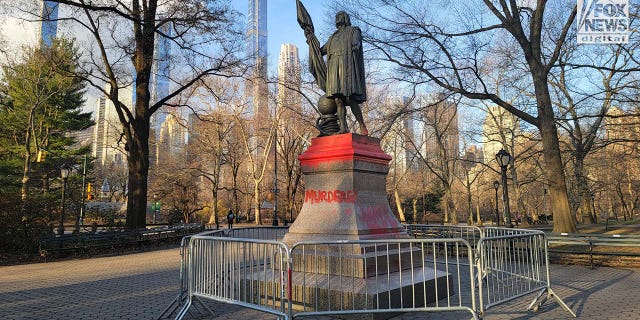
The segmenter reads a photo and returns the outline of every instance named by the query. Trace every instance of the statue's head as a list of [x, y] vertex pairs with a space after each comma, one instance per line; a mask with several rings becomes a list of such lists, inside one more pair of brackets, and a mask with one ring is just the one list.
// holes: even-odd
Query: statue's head
[[335, 19], [336, 27], [339, 28], [342, 26], [350, 26], [351, 24], [349, 15], [344, 11], [341, 11], [337, 13]]

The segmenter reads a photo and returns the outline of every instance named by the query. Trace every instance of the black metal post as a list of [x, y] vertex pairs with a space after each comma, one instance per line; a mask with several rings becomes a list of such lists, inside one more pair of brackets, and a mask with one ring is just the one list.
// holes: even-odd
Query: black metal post
[[499, 207], [498, 193], [499, 187], [499, 183], [496, 179], [493, 184], [494, 184], [495, 194], [495, 205], [496, 205], [495, 209], [495, 213], [496, 225], [499, 226], [500, 226]]
[[276, 120], [273, 145], [274, 149], [274, 187], [273, 191], [274, 197], [274, 208], [272, 226], [277, 226], [279, 225], [277, 213], [278, 195], [279, 189], [278, 191], [277, 176], [277, 128], [278, 130], [277, 121], [277, 109], [275, 114]]
[[511, 217], [510, 213], [509, 202], [507, 182], [507, 176], [506, 172], [507, 170], [507, 166], [505, 165], [506, 166], [501, 166], [502, 181], [503, 189], [503, 216], [504, 222], [506, 227], [511, 228], [513, 228], [513, 225], [511, 221]]
[[60, 236], [64, 235], [64, 223], [65, 211], [66, 193], [67, 181], [67, 177], [63, 178], [62, 201], [61, 211], [60, 215], [58, 231], [58, 235]]
[[80, 210], [78, 215], [77, 213], [74, 229], [74, 233], [78, 233], [80, 230], [80, 226], [84, 226], [85, 206], [85, 196], [86, 172], [87, 160], [87, 156], [85, 153], [84, 158], [83, 165], [82, 182], [81, 201], [81, 205]]

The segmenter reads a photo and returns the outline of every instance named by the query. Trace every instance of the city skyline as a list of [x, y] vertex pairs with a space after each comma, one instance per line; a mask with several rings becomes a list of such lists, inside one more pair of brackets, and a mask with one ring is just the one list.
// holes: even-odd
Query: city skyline
[[[260, 36], [263, 46], [259, 49], [263, 62], [260, 73], [263, 75], [271, 73], [273, 69], [277, 69], [277, 64], [271, 61], [279, 57], [278, 50], [273, 50], [274, 47], [278, 47], [287, 42], [297, 46], [299, 57], [306, 60], [308, 52], [308, 48], [302, 31], [296, 23], [295, 5], [291, 1], [277, 0], [252, 0], [248, 1], [234, 0], [231, 5], [248, 19], [252, 15], [248, 13], [248, 4], [256, 2], [265, 3], [255, 11], [259, 14], [267, 13]], [[311, 1], [303, 1], [318, 27], [316, 31], [321, 43], [325, 42], [327, 35], [322, 34], [323, 30], [332, 31], [334, 26], [325, 25], [331, 13], [327, 13], [323, 4]], [[163, 76], [154, 77], [151, 88], [152, 100], [157, 100], [169, 87]], [[167, 113], [160, 110], [152, 116], [152, 126], [157, 136]], [[163, 60], [164, 54], [170, 55], [170, 49], [163, 53], [160, 49], [167, 48], [161, 41], [156, 41], [157, 60]], [[87, 95], [87, 101], [93, 101], [101, 95], [90, 89]], [[86, 111], [95, 112], [95, 104], [88, 103], [84, 106]], [[154, 65], [154, 74], [167, 67], [161, 66], [162, 62]], [[58, 27], [58, 35], [70, 34], [68, 29]], [[64, 6], [60, 6], [61, 18], [64, 11]], [[269, 15], [279, 17], [276, 19], [268, 19]], [[267, 43], [266, 50], [263, 43]], [[462, 113], [460, 118], [465, 118]]]

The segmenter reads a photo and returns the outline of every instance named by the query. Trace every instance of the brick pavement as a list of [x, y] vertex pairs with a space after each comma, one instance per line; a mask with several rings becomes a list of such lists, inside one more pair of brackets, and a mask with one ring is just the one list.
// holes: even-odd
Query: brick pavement
[[[179, 249], [166, 249], [162, 250], [118, 256], [73, 260], [16, 266], [0, 267], [0, 319], [155, 319], [177, 294], [178, 286]], [[578, 315], [580, 319], [614, 320], [633, 319], [640, 320], [640, 270], [601, 268], [594, 269], [553, 265], [551, 271], [553, 288]], [[485, 320], [517, 319], [568, 319], [569, 315], [553, 301], [547, 303], [537, 314], [526, 311], [526, 307], [533, 297], [529, 296], [488, 310]], [[276, 319], [272, 316], [231, 305], [208, 303], [216, 311], [217, 317], [207, 319]], [[396, 320], [443, 319], [470, 319], [467, 313], [428, 314], [424, 313], [410, 313], [392, 318]]]

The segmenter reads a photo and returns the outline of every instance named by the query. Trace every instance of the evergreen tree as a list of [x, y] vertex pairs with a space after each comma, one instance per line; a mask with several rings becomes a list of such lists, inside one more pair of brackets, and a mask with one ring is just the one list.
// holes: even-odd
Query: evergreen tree
[[[21, 60], [3, 66], [4, 77], [0, 95], [0, 196], [9, 202], [2, 204], [0, 216], [0, 239], [13, 242], [1, 247], [21, 250], [30, 249], [34, 239], [46, 230], [45, 226], [50, 226], [59, 204], [60, 193], [54, 191], [61, 186], [55, 179], [59, 177], [59, 168], [62, 163], [75, 164], [79, 155], [89, 153], [89, 147], [81, 148], [73, 147], [75, 140], [68, 134], [92, 126], [91, 113], [81, 112], [84, 103], [85, 83], [78, 75], [78, 67], [79, 55], [73, 41], [64, 39], [54, 40], [52, 46], [28, 47], [23, 48]], [[57, 182], [50, 186], [50, 181]]]

